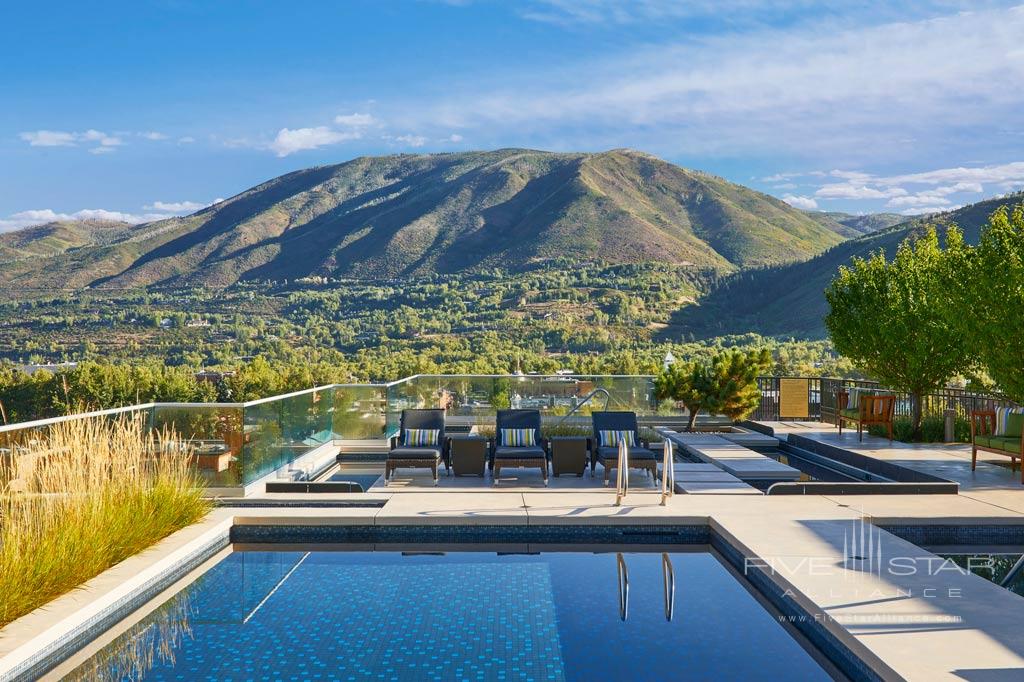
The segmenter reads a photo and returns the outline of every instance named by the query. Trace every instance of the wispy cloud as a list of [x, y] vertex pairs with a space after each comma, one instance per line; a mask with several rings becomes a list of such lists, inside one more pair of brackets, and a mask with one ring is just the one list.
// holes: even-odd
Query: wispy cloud
[[424, 146], [429, 138], [421, 135], [405, 134], [393, 138], [396, 142], [416, 148]]
[[225, 200], [219, 197], [210, 202], [206, 203], [191, 201], [182, 201], [172, 202], [156, 201], [151, 204], [142, 207], [146, 210], [170, 213], [187, 213], [194, 212]]
[[124, 135], [134, 135], [151, 140], [157, 140], [166, 138], [160, 133], [155, 132], [133, 133], [118, 133], [110, 134], [94, 129], [88, 129], [84, 131], [64, 131], [44, 130], [28, 131], [19, 133], [19, 138], [33, 147], [75, 147], [81, 145], [90, 146], [90, 154], [106, 154], [125, 144]]
[[[1024, 185], [1024, 161], [983, 166], [943, 168], [922, 172], [884, 176], [857, 170], [833, 170], [828, 175], [845, 181], [822, 185], [813, 193], [818, 199], [871, 200], [884, 200], [886, 208], [898, 209], [905, 214], [931, 213], [940, 210], [948, 210], [968, 200], [976, 201], [988, 185], [994, 185], [1005, 192]], [[960, 196], [959, 203], [954, 205], [953, 196]]]
[[[402, 103], [388, 116], [395, 126], [425, 130], [430, 126], [460, 130], [485, 129], [492, 135], [503, 133], [559, 140], [563, 146], [581, 146], [599, 140], [651, 146], [659, 153], [764, 156], [798, 153], [808, 158], [893, 158], [942, 150], [962, 143], [962, 131], [973, 126], [997, 127], [1017, 118], [1024, 103], [1024, 52], [1019, 49], [1019, 37], [1024, 31], [1024, 7], [958, 13], [921, 20], [846, 27], [832, 23], [799, 22], [784, 28], [750, 28], [626, 50], [605, 59], [559, 66], [542, 75], [503, 74], [475, 87], [462, 86], [443, 101]], [[574, 7], [588, 9], [588, 3], [573, 3]]]
[[369, 114], [363, 113], [353, 113], [349, 114], [339, 115], [335, 117], [334, 122], [336, 125], [353, 128], [362, 128], [371, 126], [379, 123], [376, 118]]

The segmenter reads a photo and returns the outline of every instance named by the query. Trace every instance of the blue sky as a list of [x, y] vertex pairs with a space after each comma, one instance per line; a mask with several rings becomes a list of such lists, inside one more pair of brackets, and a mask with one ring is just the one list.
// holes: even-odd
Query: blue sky
[[140, 221], [193, 210], [290, 170], [367, 155], [516, 147], [593, 151], [629, 146], [769, 192], [798, 206], [823, 210], [925, 212], [953, 207], [1024, 187], [1024, 8], [1001, 2], [939, 0], [911, 3], [786, 0], [633, 0], [438, 0], [318, 2], [163, 2], [27, 3], [5, 7], [0, 35], [0, 231], [65, 216], [108, 216]]

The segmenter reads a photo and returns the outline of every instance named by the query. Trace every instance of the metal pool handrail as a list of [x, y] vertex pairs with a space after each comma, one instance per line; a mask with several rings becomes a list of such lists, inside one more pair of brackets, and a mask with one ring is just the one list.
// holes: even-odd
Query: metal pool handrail
[[586, 397], [555, 424], [556, 428], [561, 425], [570, 417], [574, 414], [597, 395], [602, 393], [605, 397], [605, 410], [607, 410], [611, 399], [610, 393], [605, 388], [597, 388], [589, 393]]

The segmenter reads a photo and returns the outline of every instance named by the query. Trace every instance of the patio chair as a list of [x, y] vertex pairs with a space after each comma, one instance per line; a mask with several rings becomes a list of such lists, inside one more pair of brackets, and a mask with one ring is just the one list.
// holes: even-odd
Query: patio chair
[[408, 409], [402, 411], [399, 434], [391, 439], [385, 470], [384, 486], [386, 486], [395, 470], [401, 468], [431, 468], [435, 486], [438, 482], [438, 468], [443, 459], [447, 469], [449, 465], [446, 455], [445, 422], [445, 411], [441, 409]]
[[618, 467], [618, 442], [620, 438], [625, 437], [629, 446], [629, 467], [643, 469], [656, 478], [658, 457], [649, 447], [649, 442], [640, 439], [635, 412], [619, 411], [592, 412], [594, 452], [591, 457], [591, 475], [593, 476], [598, 460], [604, 466], [604, 484], [609, 485], [611, 470]]
[[511, 409], [498, 411], [496, 419], [496, 433], [490, 457], [493, 482], [496, 486], [503, 467], [540, 467], [545, 485], [549, 482], [547, 463], [547, 441], [541, 437], [541, 418], [539, 410], [524, 410]]

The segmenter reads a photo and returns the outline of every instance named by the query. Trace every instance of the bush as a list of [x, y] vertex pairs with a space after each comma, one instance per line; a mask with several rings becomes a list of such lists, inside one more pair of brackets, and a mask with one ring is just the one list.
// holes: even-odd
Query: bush
[[[921, 437], [918, 441], [912, 437], [913, 429], [911, 420], [906, 417], [895, 417], [893, 424], [894, 440], [906, 442], [940, 443], [945, 442], [945, 418], [940, 415], [927, 415], [922, 418], [921, 429]], [[956, 442], [970, 442], [970, 424], [968, 418], [956, 417], [954, 424], [954, 437]], [[876, 425], [869, 428], [869, 434], [887, 437], [887, 433], [884, 427]]]
[[176, 530], [202, 519], [209, 509], [201, 483], [189, 461], [190, 453], [160, 447], [160, 442], [178, 442], [173, 433], [147, 433], [141, 419], [126, 418], [121, 420], [83, 419], [54, 424], [46, 438], [29, 443], [6, 462], [0, 462], [0, 595], [0, 627], [78, 586], [113, 565], [133, 555]]

